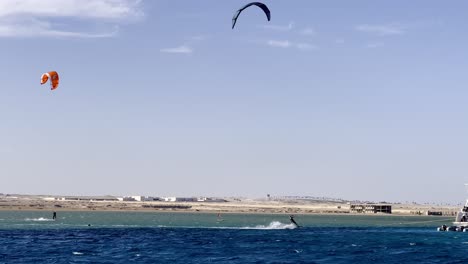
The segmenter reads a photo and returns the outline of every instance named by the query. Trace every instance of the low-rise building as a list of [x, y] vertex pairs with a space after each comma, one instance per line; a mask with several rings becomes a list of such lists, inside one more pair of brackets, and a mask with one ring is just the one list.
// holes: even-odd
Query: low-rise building
[[45, 197], [41, 199], [44, 199], [42, 200], [49, 201], [55, 201], [60, 199], [56, 197]]
[[198, 199], [197, 197], [197, 202], [228, 202], [224, 199], [218, 198], [202, 197], [199, 197]]
[[63, 196], [65, 197], [60, 197], [56, 200], [67, 201], [117, 201], [119, 200], [115, 197], [111, 196]]
[[168, 202], [175, 202], [176, 201], [176, 197], [165, 197], [164, 196], [163, 201]]
[[197, 200], [197, 198], [189, 197], [164, 197], [163, 200], [167, 202], [196, 202]]
[[117, 199], [120, 201], [136, 201], [140, 202], [151, 201], [158, 201], [162, 200], [158, 197], [146, 196], [125, 196], [123, 197], [118, 197]]
[[392, 207], [391, 205], [383, 204], [351, 204], [350, 207], [350, 213], [375, 213], [382, 213], [391, 214], [392, 212]]

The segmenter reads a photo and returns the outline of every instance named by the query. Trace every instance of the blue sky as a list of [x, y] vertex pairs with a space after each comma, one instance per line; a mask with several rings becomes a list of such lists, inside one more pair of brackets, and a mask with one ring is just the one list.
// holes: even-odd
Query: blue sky
[[[338, 198], [400, 201], [459, 202], [465, 198], [464, 183], [468, 181], [468, 89], [468, 21], [466, 14], [468, 3], [461, 1], [444, 2], [438, 1], [265, 1], [273, 15], [269, 23], [259, 8], [251, 7], [241, 14], [235, 29], [231, 31], [231, 17], [244, 1], [205, 1], [65, 0], [21, 1], [5, 0], [0, 3], [0, 70], [2, 78], [0, 89], [0, 174], [2, 178], [1, 193], [87, 194], [214, 195], [262, 197], [267, 194], [329, 196]], [[39, 84], [41, 73], [57, 70], [62, 78], [59, 88], [54, 91]]]

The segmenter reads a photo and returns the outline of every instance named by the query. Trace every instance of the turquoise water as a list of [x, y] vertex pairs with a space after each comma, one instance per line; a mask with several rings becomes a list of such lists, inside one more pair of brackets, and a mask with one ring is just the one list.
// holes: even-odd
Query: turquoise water
[[296, 220], [304, 227], [296, 228], [290, 224], [287, 215], [262, 215], [222, 214], [222, 221], [214, 214], [118, 212], [58, 212], [58, 221], [51, 221], [52, 212], [12, 212], [0, 211], [0, 263], [183, 263], [398, 263], [468, 263], [468, 233], [456, 232], [436, 232], [436, 227], [444, 223], [449, 225], [452, 218], [428, 217], [373, 216], [349, 215], [297, 215]]
[[[36, 211], [0, 211], [0, 229], [23, 228], [76, 228], [90, 225], [95, 228], [104, 227], [189, 227], [212, 228], [243, 228], [266, 227], [276, 224], [280, 228], [288, 228], [290, 216], [281, 214], [222, 214], [220, 219], [215, 213], [182, 213], [140, 212], [57, 212], [57, 221], [52, 221], [52, 212]], [[398, 227], [406, 226], [433, 227], [443, 224], [450, 224], [452, 218], [441, 217], [374, 215], [370, 216], [356, 215], [296, 215], [296, 219], [300, 225], [307, 227]]]

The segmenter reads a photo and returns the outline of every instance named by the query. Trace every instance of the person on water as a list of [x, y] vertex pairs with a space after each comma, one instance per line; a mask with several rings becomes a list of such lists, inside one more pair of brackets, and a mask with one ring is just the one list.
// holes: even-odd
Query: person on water
[[52, 219], [55, 220], [56, 220], [57, 216], [56, 212], [54, 210]]
[[295, 225], [296, 227], [300, 227], [294, 219], [294, 215], [290, 215], [290, 219], [291, 223]]
[[217, 222], [221, 222], [224, 221], [224, 220], [219, 212], [218, 214], [217, 212]]

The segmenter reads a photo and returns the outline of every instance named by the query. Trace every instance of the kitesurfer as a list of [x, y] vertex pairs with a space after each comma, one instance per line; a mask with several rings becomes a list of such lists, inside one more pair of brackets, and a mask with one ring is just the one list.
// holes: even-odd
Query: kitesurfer
[[52, 219], [55, 220], [56, 220], [57, 216], [56, 212], [54, 210]]
[[294, 219], [294, 215], [290, 215], [290, 219], [291, 223], [297, 227], [300, 227]]

